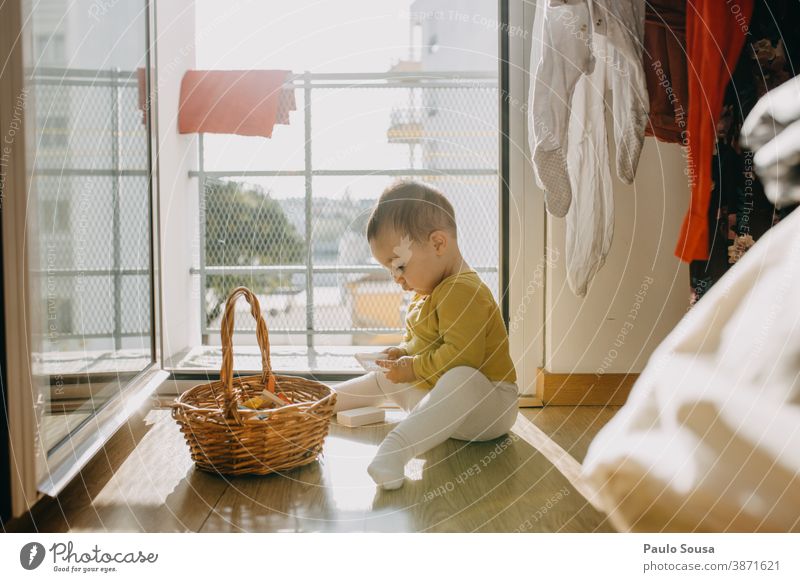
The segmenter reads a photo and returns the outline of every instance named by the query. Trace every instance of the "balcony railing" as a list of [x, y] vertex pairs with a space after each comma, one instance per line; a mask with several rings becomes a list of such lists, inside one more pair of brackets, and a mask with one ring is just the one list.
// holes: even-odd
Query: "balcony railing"
[[[340, 74], [296, 74], [290, 80], [302, 94], [304, 164], [302, 168], [276, 169], [229, 169], [209, 171], [206, 167], [205, 138], [200, 133], [198, 169], [188, 174], [198, 179], [199, 215], [199, 265], [191, 272], [200, 278], [201, 299], [200, 318], [204, 340], [219, 329], [219, 313], [211, 313], [204, 298], [210, 293], [209, 278], [215, 276], [261, 278], [273, 277], [293, 281], [294, 291], [271, 294], [276, 306], [265, 306], [265, 311], [272, 310], [274, 315], [293, 309], [303, 309], [303, 305], [291, 306], [293, 294], [304, 305], [302, 316], [270, 324], [270, 332], [306, 335], [306, 345], [312, 348], [315, 336], [327, 334], [399, 334], [402, 330], [402, 314], [398, 313], [392, 324], [382, 325], [370, 320], [370, 301], [376, 302], [383, 292], [377, 289], [381, 281], [394, 285], [383, 267], [373, 264], [319, 264], [314, 255], [314, 178], [325, 176], [371, 176], [404, 177], [439, 180], [448, 177], [483, 180], [496, 193], [498, 175], [497, 136], [497, 85], [494, 72], [435, 72]], [[304, 195], [302, 231], [298, 233], [307, 244], [302, 260], [284, 264], [254, 265], [209, 264], [206, 234], [208, 212], [220, 212], [220, 206], [209, 207], [209, 185], [225, 179], [241, 182], [256, 178], [277, 178], [304, 177]], [[313, 111], [316, 92], [321, 90], [350, 91], [396, 91], [402, 94], [402, 104], [389, 107], [385, 113], [387, 143], [402, 143], [424, 148], [421, 156], [410, 153], [408, 167], [389, 169], [356, 167], [348, 168], [327, 168], [314, 166]], [[323, 287], [315, 284], [315, 277], [336, 277], [352, 283], [359, 274], [377, 290], [364, 303], [342, 300], [341, 310], [351, 310], [349, 322], [336, 314], [330, 315], [340, 323], [321, 325], [314, 306]], [[498, 270], [496, 256], [472, 265], [482, 275], [496, 278]], [[253, 324], [243, 312], [236, 320], [237, 328], [253, 331]], [[385, 303], [383, 311], [391, 310], [391, 303]], [[263, 298], [270, 301], [269, 292]], [[293, 115], [292, 124], [298, 123]]]
[[[218, 278], [243, 276], [265, 282], [264, 308], [278, 319], [270, 323], [270, 331], [305, 337], [307, 346], [313, 346], [315, 336], [334, 334], [400, 334], [403, 318], [396, 295], [399, 291], [380, 265], [319, 259], [319, 253], [335, 253], [336, 236], [326, 242], [315, 239], [314, 221], [319, 219], [314, 179], [321, 177], [408, 177], [434, 181], [457, 180], [444, 190], [457, 200], [460, 186], [469, 183], [486, 192], [490, 202], [499, 185], [497, 146], [497, 84], [494, 73], [444, 71], [343, 74], [298, 74], [291, 77], [303, 109], [292, 116], [292, 126], [302, 130], [303, 164], [293, 168], [206, 168], [205, 136], [198, 136], [199, 152], [198, 169], [188, 174], [198, 179], [199, 258], [190, 273], [199, 278], [201, 331], [205, 339], [219, 330], [219, 315], [206, 299]], [[71, 224], [42, 236], [42, 266], [50, 265], [46, 253], [49, 244], [60, 253], [56, 268], [41, 268], [42, 289], [56, 288], [66, 300], [79, 295], [82, 306], [70, 320], [71, 329], [58, 329], [59, 338], [114, 338], [117, 349], [124, 337], [150, 335], [151, 331], [140, 324], [150, 322], [150, 248], [131, 250], [130, 234], [138, 231], [128, 207], [125, 221], [120, 219], [121, 193], [136, 191], [144, 201], [149, 177], [146, 126], [142, 124], [136, 72], [130, 71], [39, 69], [30, 81], [48, 124], [37, 129], [43, 137], [38, 149], [34, 177], [41, 181], [38, 190], [42, 201], [70, 198], [77, 206], [91, 187], [104, 201], [73, 208]], [[245, 183], [250, 179], [302, 177], [302, 198], [297, 238], [306, 244], [301, 258], [290, 261], [271, 260], [253, 265], [241, 265], [232, 260], [208, 262], [210, 244], [206, 239], [207, 220], [226, 212], [224, 205], [209, 198], [212, 185], [228, 179]], [[389, 168], [319, 166], [314, 164], [314, 109], [319, 91], [327, 96], [341, 92], [354, 96], [375, 91], [395, 92], [397, 99], [384, 110], [382, 130], [386, 145], [408, 148], [408, 165]], [[104, 244], [77, 246], [76, 233], [93, 230], [92, 224], [110, 219], [110, 248]], [[490, 253], [469, 262], [497, 289], [497, 256]], [[236, 317], [237, 329], [251, 332], [254, 326], [248, 317]], [[497, 236], [495, 224], [488, 222], [490, 229], [478, 234], [485, 248], [484, 235]], [[121, 305], [132, 298], [143, 298], [140, 306], [127, 305], [130, 319]], [[149, 225], [149, 214], [143, 207], [134, 220]], [[474, 215], [485, 222], [486, 214], [476, 207]], [[65, 108], [62, 116], [51, 114], [59, 107]]]
[[76, 348], [88, 349], [86, 341], [112, 339], [116, 351], [123, 347], [123, 338], [141, 338], [151, 335], [151, 260], [148, 233], [150, 229], [148, 138], [139, 101], [139, 84], [137, 71], [51, 68], [39, 67], [27, 72], [33, 107], [29, 113], [37, 139], [32, 171], [40, 218], [38, 237], [40, 270], [36, 270], [46, 318], [58, 322], [58, 327], [48, 320], [41, 333], [52, 340], [71, 339], [77, 341]]

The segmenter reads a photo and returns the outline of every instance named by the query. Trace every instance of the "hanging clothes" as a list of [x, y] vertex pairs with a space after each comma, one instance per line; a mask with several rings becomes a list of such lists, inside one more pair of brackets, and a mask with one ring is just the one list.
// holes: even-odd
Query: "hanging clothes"
[[688, 120], [689, 174], [691, 181], [691, 194], [690, 207], [683, 222], [675, 254], [684, 261], [707, 259], [709, 255], [709, 231], [707, 215], [711, 198], [712, 180], [709, 170], [714, 148], [717, 122], [720, 116], [727, 86], [744, 44], [753, 8], [753, 0], [739, 0], [732, 4], [718, 0], [687, 0], [686, 38], [687, 61], [690, 67], [688, 78], [688, 93], [689, 103]]
[[[531, 56], [531, 79], [529, 99], [529, 137], [534, 168], [539, 186], [545, 190], [545, 199], [548, 212], [555, 217], [565, 217], [570, 205], [572, 194], [567, 157], [569, 148], [568, 133], [575, 87], [580, 77], [591, 74], [598, 61], [609, 70], [607, 85], [613, 96], [614, 136], [618, 148], [616, 162], [617, 174], [624, 183], [632, 183], [641, 150], [649, 106], [642, 62], [642, 46], [644, 31], [644, 0], [557, 0], [538, 6]], [[605, 36], [606, 42], [596, 43], [596, 35]], [[579, 124], [585, 120], [574, 118]]]
[[645, 135], [655, 137], [662, 142], [683, 144], [687, 136], [686, 125], [688, 109], [687, 65], [685, 52], [686, 24], [686, 0], [649, 0], [646, 5], [643, 60], [650, 106], [649, 123], [645, 129]]
[[[567, 282], [572, 291], [579, 296], [585, 296], [590, 281], [603, 265], [612, 243], [614, 231], [614, 206], [613, 189], [610, 170], [605, 121], [607, 102], [604, 98], [608, 74], [606, 66], [595, 66], [591, 75], [580, 77], [573, 95], [572, 111], [576, 118], [584, 120], [582, 124], [571, 123], [569, 129], [570, 148], [567, 156], [572, 179], [577, 193], [566, 217], [566, 242], [565, 255]], [[595, 40], [597, 45], [605, 44], [605, 38], [598, 36]]]
[[564, 217], [568, 212], [572, 197], [572, 191], [567, 163], [567, 140], [571, 110], [572, 97], [576, 84], [581, 77], [594, 69], [595, 63], [590, 47], [591, 39], [591, 17], [588, 3], [584, 0], [574, 0], [563, 3], [553, 4], [546, 1], [538, 4], [535, 17], [539, 24], [533, 28], [540, 31], [541, 36], [533, 39], [530, 68], [533, 76], [530, 82], [529, 105], [529, 136], [532, 159], [538, 185], [544, 190], [547, 213], [557, 217]]
[[755, 4], [749, 26], [749, 34], [727, 87], [716, 128], [716, 142], [707, 167], [710, 178], [710, 198], [706, 216], [709, 257], [705, 260], [695, 260], [690, 263], [690, 302], [695, 304], [758, 239], [793, 210], [794, 206], [777, 207], [766, 197], [762, 183], [754, 173], [754, 156], [740, 145], [741, 130], [744, 119], [755, 105], [759, 97], [794, 76], [793, 68], [800, 62], [800, 43], [781, 33], [782, 23], [800, 21], [800, 5], [794, 0], [758, 0]]
[[528, 114], [530, 148], [537, 182], [544, 191], [547, 212], [556, 217], [567, 216], [566, 260], [569, 286], [578, 295], [584, 295], [591, 279], [604, 262], [613, 236], [613, 199], [608, 161], [608, 150], [605, 109], [608, 105], [607, 92], [612, 94], [613, 134], [616, 146], [616, 173], [624, 183], [632, 183], [640, 156], [649, 107], [641, 54], [644, 30], [644, 0], [558, 0], [539, 4], [536, 11], [531, 56], [531, 77]]

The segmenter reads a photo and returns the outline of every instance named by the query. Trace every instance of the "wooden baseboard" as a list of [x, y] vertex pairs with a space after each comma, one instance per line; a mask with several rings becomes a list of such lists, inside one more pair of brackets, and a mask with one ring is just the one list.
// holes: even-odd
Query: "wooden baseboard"
[[519, 401], [519, 408], [537, 408], [543, 406], [543, 402], [538, 396], [525, 394], [520, 396]]
[[585, 374], [578, 373], [572, 374], [551, 373], [538, 368], [537, 372], [536, 395], [545, 406], [552, 405], [568, 405], [572, 406], [585, 405], [599, 406], [608, 405], [623, 405], [627, 399], [631, 389], [640, 374], [604, 374], [600, 375], [591, 373]]
[[[571, 406], [586, 405], [623, 405], [639, 374], [556, 374], [537, 369], [536, 394], [525, 394], [520, 397], [519, 407], [540, 407], [548, 405], [567, 405]], [[158, 392], [158, 396], [170, 402], [183, 391], [200, 383], [200, 380], [184, 381], [171, 380], [164, 383]]]

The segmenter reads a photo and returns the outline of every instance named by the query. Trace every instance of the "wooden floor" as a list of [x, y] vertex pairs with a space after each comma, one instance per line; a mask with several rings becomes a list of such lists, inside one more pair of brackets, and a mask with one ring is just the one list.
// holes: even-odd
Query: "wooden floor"
[[[389, 424], [352, 429], [333, 424], [320, 461], [278, 476], [224, 478], [194, 469], [186, 445], [167, 409], [143, 409], [128, 422], [57, 499], [43, 499], [29, 515], [4, 525], [6, 532], [259, 532], [340, 531], [419, 532], [588, 532], [613, 530], [603, 515], [589, 505], [566, 476], [584, 457], [593, 436], [615, 414], [617, 407], [553, 407], [521, 410], [514, 430], [505, 437], [480, 444], [451, 440], [409, 463], [405, 472], [411, 475], [402, 489], [389, 492], [377, 490], [365, 471], [381, 439], [393, 427]], [[390, 410], [389, 421], [399, 421], [402, 413]]]

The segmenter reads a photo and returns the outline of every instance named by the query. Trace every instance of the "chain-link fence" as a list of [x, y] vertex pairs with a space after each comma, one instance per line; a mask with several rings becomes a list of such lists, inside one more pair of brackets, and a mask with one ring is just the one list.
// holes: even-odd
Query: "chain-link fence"
[[140, 101], [140, 76], [134, 71], [59, 69], [40, 69], [28, 80], [32, 90], [34, 143], [31, 149], [32, 185], [35, 201], [30, 207], [39, 230], [31, 241], [38, 245], [39, 268], [35, 273], [41, 297], [39, 332], [42, 351], [125, 349], [150, 343], [152, 314], [149, 168], [148, 134]]
[[[402, 328], [406, 296], [371, 256], [362, 230], [372, 205], [384, 186], [403, 176], [429, 182], [443, 189], [455, 206], [462, 253], [498, 296], [498, 88], [492, 74], [434, 73], [294, 76], [301, 111], [293, 115], [292, 134], [276, 133], [274, 146], [293, 139], [303, 147], [303, 165], [291, 168], [271, 167], [268, 159], [258, 169], [204, 169], [203, 142], [197, 175], [200, 186], [200, 257], [193, 273], [202, 279], [201, 322], [203, 336], [218, 335], [221, 306], [230, 289], [243, 283], [259, 294], [275, 340], [291, 343], [304, 336], [304, 343], [371, 344], [395, 341]], [[98, 340], [119, 349], [125, 337], [149, 337], [151, 320], [148, 163], [147, 136], [135, 73], [116, 71], [63, 71], [33, 79], [37, 141], [34, 174], [40, 229], [40, 274], [47, 334], [63, 339]], [[253, 322], [243, 313], [236, 319], [239, 330], [253, 331]], [[362, 139], [352, 127], [371, 127], [377, 138]], [[337, 113], [350, 109], [358, 103], [359, 115], [345, 119]]]
[[[371, 74], [307, 74], [293, 76], [299, 109], [288, 128], [276, 129], [265, 155], [245, 168], [217, 167], [206, 150], [210, 141], [220, 148], [236, 149], [212, 136], [199, 135], [199, 169], [189, 174], [199, 179], [199, 264], [193, 271], [204, 291], [201, 309], [204, 343], [217, 336], [225, 297], [236, 285], [247, 285], [259, 295], [274, 343], [367, 345], [394, 343], [402, 330], [407, 295], [373, 259], [363, 232], [366, 219], [381, 190], [398, 177], [431, 182], [446, 194], [455, 207], [461, 252], [499, 298], [499, 194], [498, 91], [495, 73], [428, 72]], [[243, 304], [236, 318], [236, 329], [253, 332], [254, 325]], [[302, 151], [302, 164], [285, 164], [293, 150]]]

